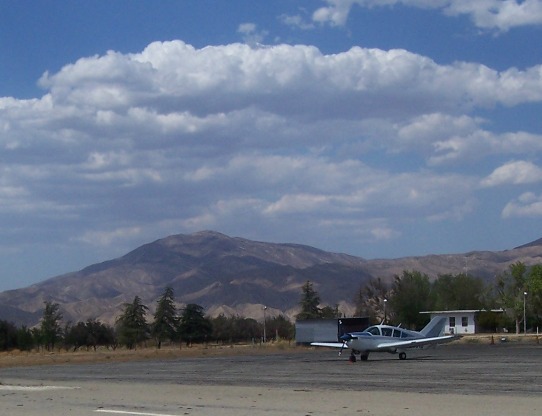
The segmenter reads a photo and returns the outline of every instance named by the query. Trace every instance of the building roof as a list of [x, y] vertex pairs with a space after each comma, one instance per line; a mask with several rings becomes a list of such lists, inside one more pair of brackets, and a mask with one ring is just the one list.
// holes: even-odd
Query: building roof
[[501, 313], [505, 310], [501, 308], [499, 309], [493, 309], [489, 310], [485, 309], [480, 309], [460, 310], [456, 310], [434, 311], [423, 311], [419, 313], [423, 314], [447, 314], [468, 313], [489, 312]]

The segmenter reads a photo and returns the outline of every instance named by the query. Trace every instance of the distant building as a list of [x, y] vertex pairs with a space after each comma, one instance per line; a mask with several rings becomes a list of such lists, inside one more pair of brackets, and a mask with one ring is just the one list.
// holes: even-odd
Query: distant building
[[312, 342], [337, 342], [340, 336], [345, 333], [356, 332], [360, 332], [369, 326], [369, 318], [361, 318], [356, 318], [321, 319], [313, 319], [296, 321], [295, 326], [295, 336], [297, 344], [309, 344]]
[[479, 332], [478, 324], [478, 315], [482, 312], [503, 313], [505, 310], [499, 309], [497, 310], [461, 310], [439, 311], [430, 311], [420, 312], [423, 314], [429, 314], [432, 319], [435, 316], [445, 316], [447, 319], [445, 327], [445, 334], [455, 334], [459, 335], [468, 334], [475, 334]]

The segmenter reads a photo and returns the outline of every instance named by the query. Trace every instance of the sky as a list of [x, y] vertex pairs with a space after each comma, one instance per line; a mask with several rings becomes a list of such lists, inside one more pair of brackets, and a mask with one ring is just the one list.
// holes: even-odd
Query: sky
[[143, 244], [171, 235], [208, 230], [259, 241], [303, 244], [369, 259], [504, 250], [542, 238], [542, 0], [278, 0], [182, 1], [160, 0], [26, 1], [0, 0], [0, 290], [20, 288], [126, 254]]

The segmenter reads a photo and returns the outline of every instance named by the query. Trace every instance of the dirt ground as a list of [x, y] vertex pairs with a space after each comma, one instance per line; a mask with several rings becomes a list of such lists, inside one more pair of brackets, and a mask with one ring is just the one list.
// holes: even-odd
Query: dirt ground
[[269, 354], [291, 351], [301, 351], [308, 347], [297, 347], [294, 342], [290, 342], [284, 342], [263, 344], [207, 345], [195, 345], [188, 347], [184, 345], [172, 345], [164, 346], [160, 349], [153, 347], [143, 347], [131, 350], [120, 348], [115, 349], [99, 348], [95, 351], [91, 349], [80, 349], [76, 351], [67, 351], [63, 349], [56, 349], [52, 351], [12, 351], [0, 353], [0, 368], [74, 363], [75, 364], [97, 362], [120, 362], [150, 360], [161, 360], [174, 359], [182, 357], [224, 356], [241, 354], [246, 355]]

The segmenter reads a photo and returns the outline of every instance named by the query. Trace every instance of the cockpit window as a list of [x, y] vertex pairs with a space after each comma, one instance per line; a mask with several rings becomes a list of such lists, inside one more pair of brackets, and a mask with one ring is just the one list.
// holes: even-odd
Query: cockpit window
[[394, 329], [393, 332], [393, 337], [400, 338], [402, 334], [402, 332], [400, 330]]
[[370, 327], [365, 331], [372, 334], [373, 335], [381, 335], [380, 332], [379, 328], [375, 326], [371, 327]]
[[384, 327], [385, 328], [381, 328], [382, 334], [384, 336], [386, 336], [391, 337], [392, 335], [393, 330], [392, 328], [388, 328]]

